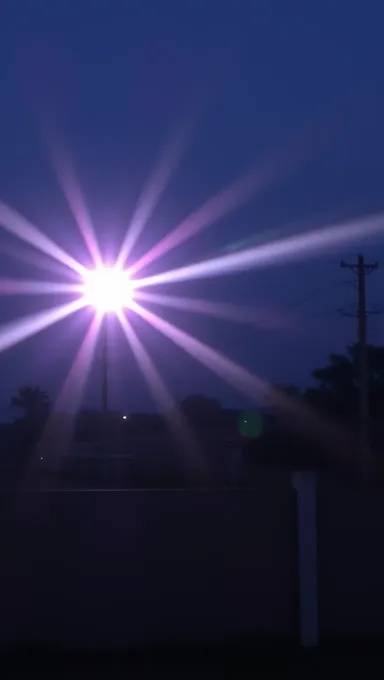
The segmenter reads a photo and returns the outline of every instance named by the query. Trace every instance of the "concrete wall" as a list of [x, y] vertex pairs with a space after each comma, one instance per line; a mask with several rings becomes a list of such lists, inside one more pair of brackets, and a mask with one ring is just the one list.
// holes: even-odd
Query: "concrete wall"
[[288, 474], [261, 476], [259, 484], [251, 490], [174, 491], [68, 492], [25, 494], [2, 499], [0, 577], [1, 641], [23, 638], [28, 641], [92, 644], [101, 644], [148, 641], [210, 639], [256, 634], [289, 637], [296, 635], [298, 629], [295, 512], [295, 498]]

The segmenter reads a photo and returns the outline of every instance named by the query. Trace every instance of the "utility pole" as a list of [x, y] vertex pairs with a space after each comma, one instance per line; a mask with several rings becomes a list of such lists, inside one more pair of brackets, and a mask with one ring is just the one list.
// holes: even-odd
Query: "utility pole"
[[108, 343], [107, 320], [105, 316], [103, 320], [102, 339], [102, 373], [101, 396], [101, 403], [103, 418], [105, 419], [106, 415], [108, 411]]
[[109, 384], [108, 380], [109, 374], [108, 336], [108, 319], [106, 314], [103, 319], [102, 336], [102, 368], [101, 397], [102, 421], [102, 443], [105, 455], [107, 454], [109, 445]]
[[362, 459], [362, 478], [364, 489], [368, 484], [370, 447], [369, 424], [369, 396], [368, 373], [367, 348], [367, 319], [366, 296], [366, 275], [378, 268], [378, 263], [368, 264], [364, 263], [364, 255], [358, 255], [357, 264], [341, 262], [341, 267], [350, 269], [357, 277], [358, 291], [358, 304], [357, 313], [349, 316], [356, 316], [358, 320], [358, 375], [359, 397], [359, 436], [360, 452]]

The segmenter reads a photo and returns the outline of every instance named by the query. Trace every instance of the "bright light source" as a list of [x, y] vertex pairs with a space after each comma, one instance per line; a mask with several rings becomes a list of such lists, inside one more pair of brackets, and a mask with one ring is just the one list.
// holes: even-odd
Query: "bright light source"
[[94, 307], [99, 313], [118, 312], [123, 308], [130, 306], [132, 299], [132, 284], [127, 272], [117, 267], [101, 267], [94, 270], [90, 270], [83, 276], [84, 282], [84, 294], [85, 302]]
[[123, 415], [123, 419], [126, 420], [127, 418], [127, 416], [125, 415]]

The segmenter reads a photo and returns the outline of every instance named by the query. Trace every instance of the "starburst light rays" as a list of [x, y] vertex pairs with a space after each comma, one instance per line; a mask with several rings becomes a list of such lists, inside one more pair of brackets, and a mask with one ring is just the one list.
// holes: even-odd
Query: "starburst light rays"
[[0, 327], [0, 353], [36, 334], [70, 315], [84, 307], [84, 300], [80, 298], [64, 305], [55, 307], [36, 314], [29, 315], [10, 323]]
[[[237, 208], [258, 196], [276, 179], [283, 164], [281, 158], [271, 157], [264, 163], [254, 167], [217, 194], [209, 199], [172, 230], [160, 241], [132, 265], [131, 271], [134, 276], [146, 266], [159, 258], [202, 230], [210, 226]], [[289, 159], [284, 157], [285, 165]]]
[[66, 455], [72, 439], [75, 417], [81, 403], [93, 361], [102, 319], [100, 315], [95, 315], [91, 321], [70, 369], [54, 405], [53, 411], [50, 415], [39, 444], [38, 457], [43, 456], [50, 465], [60, 464], [62, 457]]
[[178, 129], [174, 135], [164, 153], [162, 153], [148, 181], [141, 194], [121, 247], [117, 260], [117, 266], [124, 266], [131, 252], [141, 233], [150, 219], [160, 199], [167, 187], [172, 174], [177, 167], [180, 161], [188, 143], [192, 128], [191, 121], [188, 121]]
[[101, 254], [88, 208], [78, 179], [76, 176], [74, 167], [68, 154], [63, 147], [57, 140], [50, 139], [49, 146], [50, 154], [53, 166], [55, 170], [59, 184], [67, 201], [71, 211], [95, 266], [100, 266], [102, 262]]
[[118, 312], [118, 317], [123, 330], [140, 369], [145, 379], [154, 399], [167, 421], [174, 436], [182, 445], [181, 451], [189, 456], [186, 461], [190, 469], [192, 464], [195, 471], [198, 464], [200, 473], [205, 471], [205, 465], [199, 455], [199, 449], [195, 437], [188, 424], [168, 389], [165, 383], [148, 352], [132, 327], [130, 322], [122, 312]]
[[265, 403], [266, 400], [281, 411], [283, 417], [290, 419], [291, 424], [303, 431], [310, 433], [318, 442], [322, 442], [340, 455], [343, 450], [351, 450], [353, 442], [343, 430], [322, 418], [294, 400], [286, 396], [263, 380], [210, 346], [198, 340], [194, 337], [134, 302], [131, 308], [152, 326], [194, 358], [240, 392], [258, 403]]
[[70, 284], [59, 282], [52, 282], [31, 280], [27, 280], [7, 278], [0, 278], [0, 295], [42, 295], [80, 293], [83, 288], [77, 284]]
[[343, 223], [327, 226], [309, 233], [297, 235], [231, 254], [199, 262], [138, 280], [135, 287], [139, 288], [167, 283], [219, 276], [256, 268], [271, 266], [284, 262], [299, 259], [305, 256], [315, 256], [342, 244], [361, 239], [384, 234], [384, 214], [379, 214]]
[[78, 262], [63, 249], [45, 235], [34, 225], [16, 211], [4, 203], [0, 201], [0, 224], [5, 230], [39, 250], [55, 259], [81, 275], [86, 268]]
[[158, 305], [211, 317], [233, 321], [269, 330], [276, 330], [292, 326], [287, 315], [282, 315], [280, 311], [271, 309], [258, 307], [243, 307], [232, 304], [212, 301], [181, 296], [168, 295], [149, 292], [138, 289], [135, 293], [135, 300], [152, 303]]

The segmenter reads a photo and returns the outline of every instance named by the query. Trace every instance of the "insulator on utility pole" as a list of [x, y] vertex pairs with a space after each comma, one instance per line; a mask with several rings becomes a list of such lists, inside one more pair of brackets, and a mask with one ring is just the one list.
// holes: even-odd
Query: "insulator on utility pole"
[[366, 264], [363, 255], [358, 255], [358, 259], [356, 264], [341, 262], [341, 267], [350, 269], [357, 276], [358, 300], [358, 304], [357, 313], [349, 316], [356, 316], [358, 320], [358, 375], [359, 397], [359, 435], [360, 451], [362, 459], [362, 478], [364, 487], [368, 485], [369, 467], [370, 443], [369, 423], [370, 419], [369, 410], [369, 395], [367, 349], [367, 318], [366, 295], [366, 275], [378, 268], [378, 263]]

